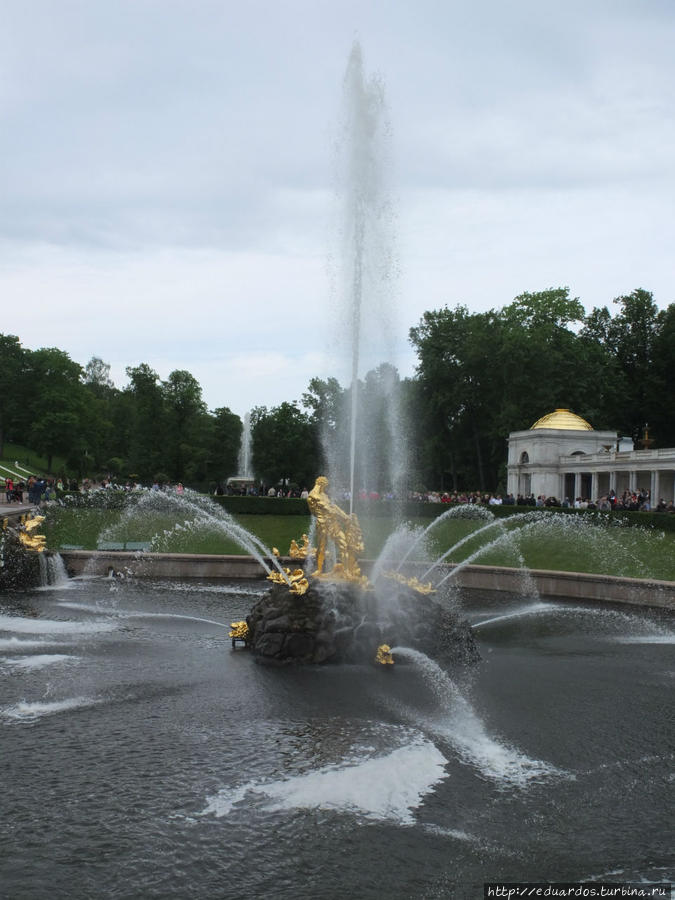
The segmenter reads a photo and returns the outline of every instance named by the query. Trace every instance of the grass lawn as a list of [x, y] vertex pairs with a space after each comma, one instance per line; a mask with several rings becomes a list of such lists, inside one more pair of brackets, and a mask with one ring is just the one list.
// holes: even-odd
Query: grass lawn
[[[19, 474], [23, 474], [20, 469], [17, 469], [15, 463], [18, 462], [22, 468], [27, 469], [30, 474], [47, 475], [47, 458], [22, 445], [5, 442], [0, 465], [8, 467], [12, 471], [16, 470]], [[52, 463], [52, 473], [61, 473], [65, 471], [63, 458], [54, 456]], [[5, 471], [0, 468], [0, 477], [4, 477]]]
[[[554, 517], [551, 522], [539, 522], [531, 528], [516, 528], [505, 519], [470, 537], [486, 523], [479, 520], [450, 518], [433, 527], [428, 534], [429, 556], [434, 559], [459, 542], [468, 539], [447, 557], [450, 562], [459, 562], [475, 554], [473, 561], [479, 564], [582, 572], [675, 580], [675, 533], [630, 527], [593, 525], [578, 517]], [[53, 507], [49, 512], [45, 527], [48, 546], [55, 551], [67, 544], [95, 550], [98, 540], [151, 542], [153, 551], [237, 554], [246, 552], [221, 529], [198, 521], [179, 521], [164, 514], [122, 515], [116, 510]], [[283, 556], [287, 553], [290, 542], [309, 530], [309, 516], [279, 516], [271, 515], [238, 515], [235, 520], [270, 548], [277, 547]], [[391, 522], [382, 518], [362, 518], [361, 522], [365, 545], [364, 557], [372, 558], [378, 555], [391, 531]], [[420, 530], [429, 525], [429, 520], [417, 520], [409, 524]], [[421, 554], [414, 550], [410, 558], [419, 558]]]

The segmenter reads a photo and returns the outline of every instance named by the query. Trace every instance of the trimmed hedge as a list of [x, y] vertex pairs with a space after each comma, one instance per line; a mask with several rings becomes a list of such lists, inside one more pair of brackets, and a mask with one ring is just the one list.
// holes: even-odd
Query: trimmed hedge
[[281, 498], [234, 495], [230, 496], [226, 495], [221, 496], [212, 495], [211, 499], [231, 514], [263, 515], [270, 514], [281, 516], [286, 515], [309, 515], [307, 500], [299, 498]]

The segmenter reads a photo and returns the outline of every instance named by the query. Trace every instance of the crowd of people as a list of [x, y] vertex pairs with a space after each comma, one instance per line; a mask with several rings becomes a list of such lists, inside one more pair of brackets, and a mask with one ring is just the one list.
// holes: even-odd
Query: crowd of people
[[[675, 512], [674, 502], [661, 499], [656, 504], [652, 504], [649, 490], [625, 491], [619, 496], [614, 490], [594, 500], [580, 496], [575, 498], [565, 497], [561, 500], [554, 496], [528, 494], [496, 493], [473, 491], [466, 492], [460, 491], [447, 492], [433, 491], [410, 491], [405, 495], [408, 501], [457, 505], [478, 505], [491, 507], [505, 505], [533, 508], [570, 508], [583, 509]], [[236, 489], [225, 489], [219, 484], [214, 492], [218, 495], [237, 494], [281, 499], [288, 498], [307, 498], [308, 491], [306, 487], [290, 486], [271, 486], [250, 484]], [[357, 496], [358, 501], [378, 501], [393, 502], [399, 498], [392, 492], [384, 492], [360, 490]], [[335, 491], [341, 501], [347, 502], [351, 499], [349, 489]]]
[[38, 505], [56, 497], [58, 492], [68, 489], [69, 485], [60, 478], [46, 478], [41, 476], [31, 475], [25, 480], [15, 479], [9, 475], [4, 481], [5, 500], [7, 504], [17, 503], [21, 504], [26, 502], [32, 505]]
[[[408, 501], [457, 505], [501, 506], [506, 505], [533, 508], [571, 508], [607, 511], [616, 510], [674, 513], [675, 504], [662, 498], [654, 504], [648, 490], [641, 489], [635, 491], [625, 490], [620, 496], [613, 490], [595, 500], [582, 497], [558, 499], [554, 496], [527, 494], [505, 494], [474, 491], [410, 491], [405, 495]], [[88, 492], [101, 489], [142, 490], [144, 486], [133, 480], [120, 485], [111, 475], [99, 481], [87, 479], [80, 482], [59, 477], [53, 478], [31, 475], [25, 481], [6, 476], [4, 485], [6, 504], [27, 503], [37, 505], [55, 498], [62, 491]], [[307, 499], [308, 487], [290, 486], [272, 486], [249, 484], [234, 490], [228, 485], [226, 489], [219, 483], [211, 492], [217, 496], [240, 494], [280, 499], [291, 498]], [[399, 498], [392, 492], [384, 492], [360, 490], [357, 496], [358, 501], [393, 502]], [[166, 484], [154, 481], [150, 490], [170, 490], [181, 494], [185, 491], [182, 484]], [[349, 489], [336, 491], [340, 500], [348, 502], [350, 498]]]

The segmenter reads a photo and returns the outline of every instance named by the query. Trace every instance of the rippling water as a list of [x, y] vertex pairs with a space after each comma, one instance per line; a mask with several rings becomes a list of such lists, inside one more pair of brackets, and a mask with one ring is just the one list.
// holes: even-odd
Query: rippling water
[[266, 668], [256, 665], [246, 651], [230, 649], [229, 622], [245, 616], [263, 584], [136, 583], [94, 579], [3, 598], [0, 604], [0, 712], [3, 813], [0, 819], [0, 895], [10, 897], [418, 898], [481, 897], [483, 881], [667, 880], [674, 868], [668, 803], [673, 767], [672, 699], [675, 623], [669, 614], [478, 596], [461, 601], [480, 641], [482, 663], [468, 674], [446, 673], [421, 654], [400, 648], [395, 667]]

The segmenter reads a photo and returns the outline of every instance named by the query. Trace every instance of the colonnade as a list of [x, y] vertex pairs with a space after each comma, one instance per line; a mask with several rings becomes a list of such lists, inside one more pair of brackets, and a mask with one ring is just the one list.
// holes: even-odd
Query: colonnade
[[[612, 491], [620, 497], [625, 491], [636, 492], [644, 490], [649, 492], [653, 508], [662, 498], [666, 503], [675, 502], [675, 470], [671, 469], [592, 469], [585, 471], [563, 472], [560, 477], [560, 498], [567, 496], [572, 500], [578, 497], [595, 500], [607, 495]], [[574, 495], [570, 497], [570, 481], [574, 477]]]

